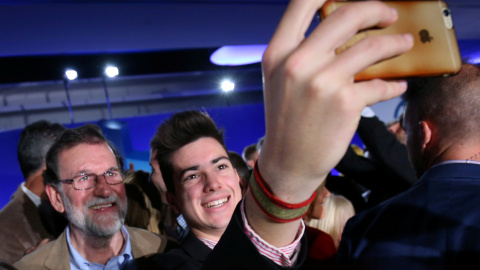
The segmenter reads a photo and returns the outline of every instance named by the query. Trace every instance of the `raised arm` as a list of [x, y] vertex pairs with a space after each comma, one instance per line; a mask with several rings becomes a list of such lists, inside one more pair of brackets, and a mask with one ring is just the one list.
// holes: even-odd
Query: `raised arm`
[[[288, 7], [264, 55], [263, 68], [265, 86], [266, 132], [265, 141], [258, 162], [259, 172], [271, 193], [286, 203], [298, 203], [306, 201], [324, 180], [328, 173], [338, 162], [345, 152], [356, 129], [362, 110], [365, 106], [397, 96], [406, 89], [406, 83], [378, 80], [357, 83], [353, 81], [354, 74], [379, 61], [402, 53], [410, 49], [413, 44], [411, 36], [403, 35], [376, 37], [368, 37], [339, 55], [335, 55], [335, 49], [343, 44], [359, 30], [375, 26], [384, 27], [394, 22], [397, 18], [396, 12], [378, 1], [370, 1], [354, 4], [339, 10], [326, 19], [305, 40], [304, 35], [314, 15], [325, 1], [321, 0], [292, 0]], [[300, 220], [284, 223], [275, 222], [261, 210], [249, 191], [246, 198], [246, 211], [248, 222], [263, 239], [275, 246], [284, 246], [292, 242], [298, 231]]]
[[407, 148], [398, 140], [394, 134], [390, 133], [384, 123], [375, 116], [371, 117], [361, 117], [357, 131], [359, 136], [366, 146], [373, 158], [382, 165], [399, 179], [402, 180], [402, 184], [409, 186], [413, 185], [417, 179], [414, 171], [409, 162], [408, 157]]

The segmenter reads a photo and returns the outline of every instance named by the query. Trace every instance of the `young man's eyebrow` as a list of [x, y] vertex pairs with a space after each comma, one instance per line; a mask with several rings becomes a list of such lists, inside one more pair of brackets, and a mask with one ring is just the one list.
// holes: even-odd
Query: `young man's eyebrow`
[[179, 174], [181, 178], [182, 176], [183, 178], [183, 175], [189, 171], [191, 171], [198, 170], [199, 166], [197, 165], [193, 166], [192, 166], [181, 170]]
[[216, 158], [211, 161], [211, 164], [214, 164], [220, 161], [221, 160], [225, 159], [227, 160], [231, 160], [226, 156], [222, 156], [217, 158]]
[[[193, 166], [180, 170], [179, 175], [180, 177], [184, 177], [182, 176], [189, 171], [191, 171], [198, 170], [200, 166], [198, 165], [194, 165], [196, 166]], [[219, 157], [214, 159], [210, 162], [212, 165], [218, 163], [219, 161], [224, 159], [228, 160], [230, 159], [226, 156], [221, 156]]]

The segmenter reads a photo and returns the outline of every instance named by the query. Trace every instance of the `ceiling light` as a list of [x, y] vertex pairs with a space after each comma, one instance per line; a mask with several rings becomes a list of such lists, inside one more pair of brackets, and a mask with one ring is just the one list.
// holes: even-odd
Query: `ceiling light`
[[65, 71], [65, 77], [69, 80], [75, 80], [78, 76], [77, 72], [76, 71], [72, 69], [69, 69]]
[[119, 73], [119, 71], [117, 67], [109, 66], [107, 67], [106, 67], [105, 71], [105, 75], [111, 78], [112, 78], [118, 75]]
[[221, 83], [221, 87], [222, 91], [226, 92], [230, 92], [234, 90], [235, 86], [234, 82], [231, 81], [227, 79], [225, 80]]

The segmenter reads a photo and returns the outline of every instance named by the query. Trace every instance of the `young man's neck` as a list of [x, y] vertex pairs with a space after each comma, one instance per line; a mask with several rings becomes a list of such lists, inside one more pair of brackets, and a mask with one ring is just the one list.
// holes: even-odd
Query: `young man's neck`
[[70, 226], [70, 240], [71, 244], [79, 254], [83, 256], [87, 261], [104, 265], [113, 257], [117, 256], [122, 251], [125, 244], [126, 244], [123, 236], [121, 230], [117, 231], [113, 236], [109, 237], [101, 237], [88, 235], [82, 231]]
[[212, 241], [218, 242], [225, 231], [226, 228], [220, 229], [214, 229], [206, 231], [201, 231], [197, 229], [189, 227], [194, 235], [198, 238], [206, 239]]

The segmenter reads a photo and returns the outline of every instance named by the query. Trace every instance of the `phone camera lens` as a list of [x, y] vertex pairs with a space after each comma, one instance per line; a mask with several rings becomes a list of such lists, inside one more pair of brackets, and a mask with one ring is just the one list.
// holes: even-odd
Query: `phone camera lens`
[[451, 14], [449, 9], [444, 9], [443, 12], [444, 16], [448, 17], [449, 15], [450, 17], [450, 13]]

